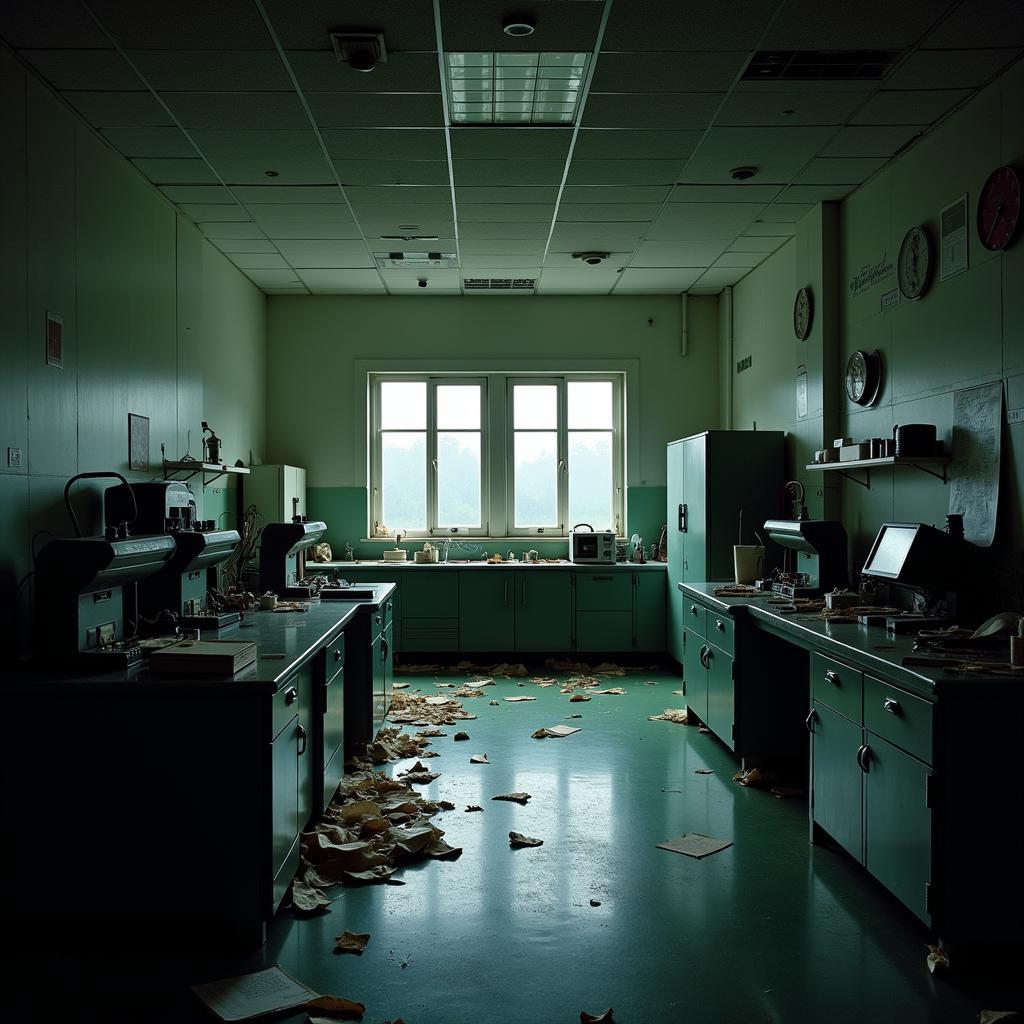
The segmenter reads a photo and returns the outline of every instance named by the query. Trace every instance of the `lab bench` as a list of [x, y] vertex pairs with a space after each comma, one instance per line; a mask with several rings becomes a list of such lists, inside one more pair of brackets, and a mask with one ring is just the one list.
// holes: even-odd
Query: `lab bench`
[[151, 674], [147, 668], [90, 675], [34, 670], [11, 674], [0, 686], [9, 706], [19, 708], [20, 728], [9, 728], [1, 753], [0, 805], [6, 838], [0, 858], [7, 889], [2, 915], [22, 926], [44, 926], [65, 902], [41, 900], [34, 878], [45, 888], [78, 879], [88, 886], [76, 917], [131, 935], [131, 928], [192, 929], [189, 934], [231, 935], [248, 945], [259, 945], [298, 865], [300, 833], [324, 811], [343, 773], [346, 750], [377, 730], [390, 699], [389, 662], [380, 654], [394, 585], [380, 584], [369, 601], [312, 603], [305, 612], [258, 612], [208, 638], [257, 642], [258, 660], [230, 677]]
[[903, 658], [913, 653], [914, 639], [878, 627], [826, 622], [814, 614], [787, 614], [775, 609], [767, 596], [716, 597], [716, 583], [677, 583], [682, 595], [684, 688], [688, 709], [747, 764], [762, 764], [779, 754], [807, 756], [810, 842], [833, 841], [950, 947], [995, 944], [1012, 939], [1024, 908], [1016, 879], [1024, 854], [1019, 825], [1018, 753], [1024, 717], [1024, 690], [1018, 677], [961, 673], [933, 666], [903, 665]]

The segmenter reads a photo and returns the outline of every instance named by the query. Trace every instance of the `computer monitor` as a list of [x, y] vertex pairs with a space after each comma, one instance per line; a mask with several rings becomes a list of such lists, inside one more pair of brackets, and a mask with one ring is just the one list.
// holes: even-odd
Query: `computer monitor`
[[863, 570], [864, 575], [895, 580], [899, 579], [917, 535], [918, 526], [914, 524], [886, 524], [880, 529]]
[[887, 581], [909, 588], [923, 590], [958, 590], [963, 582], [972, 548], [962, 540], [932, 526], [920, 523], [885, 523], [881, 527], [873, 543], [862, 572], [863, 576]]

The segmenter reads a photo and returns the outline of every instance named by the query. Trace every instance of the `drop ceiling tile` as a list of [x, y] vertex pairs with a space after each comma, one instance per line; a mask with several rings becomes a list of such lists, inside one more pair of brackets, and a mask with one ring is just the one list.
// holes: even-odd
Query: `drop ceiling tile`
[[717, 184], [731, 182], [730, 170], [738, 166], [754, 166], [758, 168], [758, 178], [771, 183], [788, 183], [805, 163], [814, 156], [832, 133], [832, 128], [825, 127], [763, 128], [730, 128], [711, 128], [703, 142], [684, 168], [680, 179], [682, 183]]
[[68, 4], [66, 0], [33, 0], [29, 3], [6, 3], [0, 6], [0, 35], [12, 47], [21, 49], [38, 48], [94, 48], [105, 49], [110, 47], [110, 40], [95, 23], [86, 10], [77, 4]]
[[174, 4], [126, 3], [122, 0], [89, 0], [89, 6], [122, 47], [129, 49], [151, 47], [156, 40], [168, 49], [234, 50], [251, 49], [266, 49], [273, 44], [255, 5], [247, 0], [217, 0], [216, 4], [205, 0], [175, 0]]
[[563, 191], [561, 204], [620, 204], [649, 203], [661, 204], [669, 194], [672, 186], [577, 186], [567, 185]]
[[283, 288], [293, 292], [304, 286], [293, 270], [271, 270], [250, 269], [242, 272], [259, 288]]
[[930, 28], [941, 12], [941, 6], [927, 3], [894, 5], [888, 0], [861, 0], [856, 4], [824, 4], [817, 0], [788, 0], [781, 8], [759, 48], [767, 49], [897, 49], [911, 46]]
[[1024, 11], [1016, 0], [964, 0], [925, 40], [923, 46], [942, 48], [1024, 46]]
[[546, 267], [542, 272], [537, 288], [538, 294], [607, 294], [618, 280], [617, 268], [607, 269], [603, 266], [583, 268], [579, 270], [550, 269]]
[[178, 185], [169, 184], [160, 186], [159, 190], [173, 203], [222, 204], [229, 204], [234, 202], [234, 197], [227, 189], [219, 185]]
[[746, 64], [749, 54], [739, 50], [714, 52], [685, 51], [659, 52], [656, 57], [647, 56], [639, 60], [635, 52], [607, 52], [607, 43], [598, 60], [591, 88], [591, 93], [662, 93], [685, 92], [726, 92]]
[[435, 225], [424, 224], [420, 233], [428, 237], [407, 239], [393, 237], [397, 234], [404, 235], [413, 233], [399, 232], [390, 224], [360, 222], [369, 245], [376, 251], [400, 249], [414, 251], [424, 250], [454, 252], [456, 247], [452, 223]]
[[[277, 232], [283, 229], [290, 231], [313, 225], [329, 225], [336, 228], [350, 228], [355, 234], [339, 235], [333, 237], [360, 237], [348, 207], [342, 204], [286, 204], [260, 204], [251, 207], [252, 219], [266, 230], [267, 234], [272, 237], [278, 237]], [[298, 238], [311, 237], [302, 235], [291, 235]]]
[[796, 232], [795, 222], [766, 222], [758, 219], [747, 227], [744, 233], [744, 237], [761, 236], [793, 236]]
[[547, 186], [472, 186], [460, 185], [456, 190], [456, 199], [459, 205], [480, 204], [554, 204], [558, 195], [557, 185]]
[[610, 251], [633, 251], [639, 246], [649, 225], [645, 223], [638, 223], [634, 225], [621, 225], [604, 223], [591, 225], [558, 223], [555, 227], [551, 237], [551, 251], [568, 252], [585, 250]]
[[672, 240], [697, 241], [726, 238], [732, 238], [741, 233], [759, 212], [757, 205], [744, 203], [735, 204], [681, 203], [672, 203], [667, 205], [648, 234], [650, 240]]
[[673, 294], [682, 292], [690, 288], [703, 273], [703, 268], [659, 269], [636, 268], [630, 267], [622, 271], [619, 282], [615, 288], [615, 294], [631, 293], [636, 294]]
[[677, 131], [606, 129], [580, 129], [573, 153], [574, 160], [626, 159], [673, 159], [679, 163], [693, 152], [702, 135], [701, 131]]
[[891, 125], [898, 124], [909, 125], [930, 124], [968, 97], [971, 93], [966, 90], [943, 90], [889, 91], [876, 92], [853, 117], [850, 123], [860, 125]]
[[926, 130], [927, 126], [923, 125], [883, 125], [877, 126], [843, 127], [819, 153], [824, 157], [890, 157]]
[[780, 232], [773, 236], [767, 235], [750, 235], [749, 233], [734, 240], [729, 247], [729, 252], [753, 252], [772, 253], [790, 240], [791, 234]]
[[494, 257], [473, 257], [471, 263], [463, 260], [462, 267], [462, 274], [463, 278], [479, 277], [502, 278], [536, 278], [540, 276], [541, 268], [538, 261], [531, 262], [529, 258], [518, 259], [510, 258], [501, 263], [499, 255]]
[[470, 256], [492, 256], [497, 255], [503, 261], [514, 256], [527, 256], [538, 258], [544, 254], [545, 243], [539, 240], [523, 239], [480, 239], [478, 240], [460, 240], [460, 250], [463, 257]]
[[474, 159], [555, 160], [564, 163], [573, 131], [568, 128], [530, 127], [509, 128], [489, 126], [474, 127], [453, 127], [450, 132], [453, 159], [457, 161]]
[[736, 92], [729, 96], [715, 120], [716, 126], [770, 126], [789, 127], [807, 125], [839, 125], [845, 123], [849, 116], [864, 100], [863, 93], [821, 91], [793, 93], [792, 92]]
[[976, 49], [972, 50], [919, 50], [911, 55], [886, 81], [886, 89], [930, 89], [975, 88], [984, 84], [1020, 55], [1017, 49]]
[[[391, 292], [408, 291], [423, 291], [426, 295], [441, 289], [460, 291], [462, 276], [458, 267], [449, 269], [401, 270], [385, 270], [380, 273]], [[426, 289], [421, 289], [418, 283], [420, 278], [426, 278], [428, 283]]]
[[[299, 6], [292, 0], [263, 0], [271, 22], [285, 50], [332, 50], [327, 31], [348, 27], [367, 26], [367, 6], [365, 0], [304, 0]], [[435, 35], [432, 4], [419, 3], [378, 3], [373, 6], [372, 29], [384, 33], [388, 51], [428, 50], [434, 47]]]
[[295, 92], [252, 92], [226, 93], [204, 92], [162, 92], [161, 96], [184, 128], [269, 130], [274, 129], [309, 129], [309, 120]]
[[328, 151], [332, 157], [338, 160], [420, 160], [447, 161], [447, 151], [443, 129], [348, 129], [326, 129], [321, 133]]
[[748, 182], [735, 182], [728, 185], [678, 185], [673, 189], [669, 198], [670, 202], [688, 202], [735, 203], [746, 202], [762, 205], [773, 200], [782, 190], [784, 186], [780, 184], [761, 185]]
[[292, 87], [290, 79], [268, 36], [266, 50], [131, 50], [128, 55], [150, 87], [159, 92], [168, 91], [224, 93], [237, 92], [289, 92]]
[[567, 181], [574, 185], [669, 185], [676, 182], [684, 162], [676, 159], [666, 160], [585, 160], [573, 159]]
[[559, 160], [482, 160], [461, 160], [454, 163], [454, 176], [456, 186], [527, 185], [559, 185], [564, 171], [564, 162]]
[[443, 112], [440, 94], [367, 94], [311, 93], [305, 95], [318, 126], [322, 128], [388, 128], [443, 127]]
[[346, 189], [351, 185], [443, 185], [449, 182], [448, 165], [443, 161], [413, 160], [374, 160], [334, 159], [334, 165], [338, 175]]
[[[573, 251], [550, 251], [544, 263], [546, 269], [557, 269], [583, 271], [592, 269], [573, 257]], [[633, 248], [618, 249], [608, 249], [608, 258], [600, 265], [606, 269], [610, 268], [617, 271], [628, 263], [633, 255]]]
[[495, 223], [481, 223], [473, 222], [460, 224], [460, 240], [495, 239], [536, 239], [542, 242], [546, 241], [550, 232], [550, 220], [541, 222], [509, 223], [505, 222]]
[[265, 130], [195, 129], [191, 133], [202, 153], [226, 182], [253, 185], [268, 182], [267, 170], [277, 171], [273, 181], [283, 184], [310, 184], [331, 182], [334, 177], [332, 169], [325, 160], [313, 130]]
[[711, 93], [693, 93], [665, 94], [646, 94], [639, 100], [637, 96], [624, 94], [592, 94], [587, 98], [582, 125], [591, 128], [605, 128], [683, 130], [704, 129], [710, 122], [724, 95]]
[[816, 185], [839, 184], [860, 184], [887, 163], [886, 158], [848, 157], [844, 158], [818, 158], [811, 161], [794, 181], [799, 184]]
[[538, 35], [520, 38], [501, 36], [499, 28], [503, 18], [509, 13], [508, 5], [500, 0], [445, 0], [442, 4], [442, 32], [446, 49], [453, 52], [465, 52], [494, 50], [531, 52], [538, 49], [538, 39], [543, 38], [542, 49], [548, 52], [576, 52], [594, 49], [603, 9], [603, 4], [565, 0], [548, 0], [539, 6], [537, 15]]
[[255, 269], [259, 270], [268, 269], [275, 269], [290, 270], [284, 259], [278, 254], [264, 254], [235, 253], [229, 254], [229, 258], [236, 267], [243, 270]]
[[295, 240], [283, 239], [276, 242], [281, 253], [292, 266], [298, 268], [372, 268], [374, 264], [364, 243], [356, 240], [325, 240], [313, 239]]
[[252, 239], [265, 240], [265, 234], [255, 223], [231, 222], [199, 222], [198, 227], [208, 238], [218, 240], [229, 240]]
[[644, 267], [665, 268], [708, 267], [730, 245], [731, 239], [720, 239], [695, 242], [645, 242], [639, 246], [634, 254], [631, 265], [640, 268]]
[[352, 205], [370, 204], [437, 204], [442, 205], [451, 203], [451, 192], [449, 186], [393, 185], [382, 186], [347, 186], [345, 191]]
[[356, 215], [361, 221], [390, 224], [396, 227], [400, 225], [413, 226], [425, 223], [450, 223], [452, 219], [452, 206], [450, 202], [443, 204], [383, 204], [358, 202], [353, 204], [353, 209]]
[[251, 221], [249, 214], [243, 207], [237, 204], [225, 204], [221, 205], [213, 204], [178, 204], [181, 211], [191, 220], [195, 223], [205, 222]]
[[559, 221], [566, 222], [635, 221], [652, 222], [661, 209], [660, 203], [635, 204], [561, 203], [557, 214]]
[[813, 209], [813, 204], [802, 204], [777, 202], [758, 213], [758, 221], [766, 224], [775, 222], [790, 223], [795, 223]]
[[163, 108], [151, 93], [142, 91], [134, 92], [109, 92], [65, 91], [60, 94], [73, 107], [77, 110], [88, 123], [97, 128], [116, 127], [152, 127], [173, 126], [174, 120]]
[[[391, 50], [392, 42], [386, 38], [385, 43], [388, 48], [388, 60], [377, 65], [372, 73], [354, 72], [346, 62], [339, 62], [332, 49], [303, 51], [292, 50], [285, 53], [303, 92], [380, 93], [440, 92], [439, 64], [436, 52], [399, 52]], [[426, 46], [422, 43], [416, 49], [425, 50]], [[326, 32], [322, 41], [327, 43]]]
[[719, 267], [709, 269], [699, 278], [694, 290], [701, 289], [710, 289], [714, 291], [720, 291], [723, 287], [733, 285], [737, 283], [750, 272], [750, 268], [725, 268]]
[[276, 247], [268, 240], [264, 238], [258, 239], [209, 239], [212, 245], [225, 254], [245, 253], [258, 254], [278, 253]]
[[160, 128], [106, 128], [100, 132], [114, 148], [127, 157], [175, 158], [196, 157], [196, 152], [188, 139], [179, 129], [171, 127]]
[[125, 90], [129, 91], [143, 89], [144, 85], [131, 67], [115, 49], [39, 49], [22, 49], [18, 55], [32, 66], [45, 81], [57, 90], [95, 90], [110, 91]]
[[136, 158], [131, 161], [153, 184], [199, 184], [216, 182], [216, 178], [205, 162], [199, 159], [162, 159]]
[[383, 294], [385, 289], [379, 273], [374, 269], [302, 269], [296, 272], [313, 294]]
[[750, 268], [758, 266], [767, 257], [768, 253], [756, 252], [743, 252], [727, 251], [716, 260], [713, 266], [717, 268]]
[[603, 49], [645, 51], [651, 48], [653, 28], [658, 47], [667, 50], [709, 51], [750, 50], [757, 44], [778, 5], [777, 0], [720, 0], [712, 4], [683, 4], [676, 0], [615, 0], [603, 43]]
[[335, 204], [344, 205], [345, 197], [341, 189], [334, 185], [314, 185], [298, 186], [275, 184], [253, 186], [238, 185], [232, 189], [241, 202], [251, 205], [278, 204], [292, 203], [301, 204]]
[[545, 222], [549, 224], [553, 218], [555, 209], [554, 204], [478, 204], [468, 203], [458, 205], [458, 218], [460, 225], [476, 223], [496, 223]]
[[780, 198], [783, 202], [804, 203], [836, 202], [840, 201], [853, 192], [859, 186], [855, 183], [849, 184], [795, 185], [787, 188]]

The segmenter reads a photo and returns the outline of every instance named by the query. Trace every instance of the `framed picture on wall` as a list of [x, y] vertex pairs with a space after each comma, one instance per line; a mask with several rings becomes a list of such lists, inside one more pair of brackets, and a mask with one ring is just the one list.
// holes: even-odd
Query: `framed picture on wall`
[[968, 270], [967, 195], [966, 193], [942, 209], [940, 215], [940, 280], [944, 280]]
[[129, 469], [133, 471], [148, 472], [150, 468], [149, 454], [150, 448], [150, 421], [148, 417], [135, 414], [129, 414], [128, 421], [129, 449]]

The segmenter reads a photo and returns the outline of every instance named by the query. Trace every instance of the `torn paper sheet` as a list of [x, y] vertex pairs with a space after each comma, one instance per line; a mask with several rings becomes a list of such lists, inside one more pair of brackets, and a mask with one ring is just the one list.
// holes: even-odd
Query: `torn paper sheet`
[[267, 969], [193, 986], [192, 990], [210, 1011], [226, 1021], [238, 1021], [281, 1011], [303, 1005], [317, 996], [316, 992], [296, 980], [276, 965]]
[[927, 967], [930, 973], [934, 974], [938, 971], [949, 969], [950, 963], [948, 955], [939, 945], [928, 944]]
[[418, 759], [411, 768], [398, 774], [405, 781], [411, 783], [427, 783], [432, 781], [440, 776], [441, 772], [430, 772]]
[[696, 833], [687, 833], [675, 839], [656, 844], [658, 848], [682, 854], [699, 859], [721, 851], [733, 845], [731, 841], [721, 840]]
[[483, 808], [478, 805], [468, 805], [465, 809], [466, 812], [482, 812]]
[[331, 1020], [361, 1020], [365, 1012], [365, 1005], [358, 1002], [329, 995], [325, 995], [306, 1001], [305, 1006], [310, 1018], [322, 1017]]
[[493, 801], [507, 801], [516, 802], [522, 805], [526, 805], [531, 798], [530, 794], [523, 792], [512, 792], [514, 793], [503, 794], [492, 797]]
[[500, 702], [496, 699], [492, 699], [488, 702], [490, 706], [500, 706]]
[[628, 692], [622, 687], [612, 687], [614, 688], [602, 689], [593, 689], [589, 691], [591, 694], [598, 695], [623, 695]]
[[575, 692], [570, 697], [570, 702], [586, 702], [591, 700], [590, 696], [581, 692]]
[[346, 930], [342, 935], [335, 938], [334, 953], [339, 954], [351, 954], [361, 956], [371, 937], [369, 933], [354, 933]]
[[523, 696], [508, 696], [504, 697], [505, 701], [514, 703], [519, 702], [534, 701], [538, 698], [531, 696], [521, 695]]
[[706, 775], [715, 773], [713, 769], [707, 768], [700, 768], [695, 770], [695, 774]]
[[292, 906], [293, 912], [297, 917], [310, 916], [326, 912], [332, 901], [320, 890], [295, 879], [292, 886]]
[[774, 774], [769, 772], [763, 772], [756, 768], [742, 769], [736, 772], [733, 776], [733, 781], [744, 787], [758, 788], [770, 785], [774, 778]]
[[581, 1012], [580, 1017], [582, 1024], [613, 1024], [613, 1010], [610, 1006], [605, 1012], [596, 1015], [583, 1011]]
[[543, 840], [530, 837], [515, 831], [509, 831], [509, 844], [511, 848], [536, 847], [543, 845]]
[[978, 1015], [978, 1024], [996, 1024], [997, 1021], [1020, 1016], [1016, 1011], [1005, 1011], [983, 1010]]
[[688, 725], [688, 709], [671, 708], [658, 715], [648, 716], [648, 720], [653, 721], [666, 721], [682, 725]]
[[556, 726], [543, 728], [539, 729], [532, 734], [532, 738], [560, 738], [569, 736], [582, 730], [580, 727], [574, 727], [559, 725]]
[[470, 756], [470, 763], [475, 764], [490, 764], [488, 757], [486, 753], [479, 754], [475, 754]]
[[614, 663], [604, 662], [594, 667], [592, 671], [594, 675], [605, 675], [624, 676], [626, 673], [624, 668]]
[[407, 689], [411, 684], [404, 682], [395, 682], [391, 685], [393, 689]]

